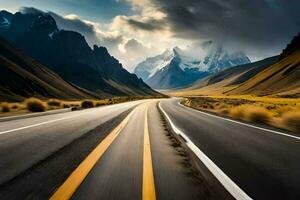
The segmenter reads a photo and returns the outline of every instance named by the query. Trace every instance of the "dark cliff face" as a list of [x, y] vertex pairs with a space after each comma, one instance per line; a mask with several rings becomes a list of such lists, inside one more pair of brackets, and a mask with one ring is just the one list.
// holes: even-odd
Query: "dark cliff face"
[[71, 99], [94, 98], [91, 94], [84, 92], [86, 91], [81, 90], [66, 82], [54, 72], [37, 62], [20, 51], [6, 41], [0, 38], [0, 76], [1, 74], [0, 83], [0, 101], [21, 101], [25, 98], [34, 96], [42, 98], [52, 98]]
[[299, 34], [292, 39], [292, 40], [282, 52], [280, 56], [281, 60], [282, 59], [290, 55], [296, 51], [300, 51], [300, 32]]
[[10, 26], [8, 30], [1, 34], [5, 38], [14, 44], [37, 61], [51, 69], [57, 73], [67, 81], [77, 86], [98, 94], [100, 97], [107, 94], [116, 95], [153, 95], [158, 94], [150, 88], [141, 80], [136, 77], [136, 75], [131, 74], [123, 68], [119, 61], [110, 55], [105, 47], [101, 47], [95, 46], [91, 49], [82, 35], [73, 31], [59, 30], [54, 19], [49, 14], [40, 12], [26, 14], [17, 12], [12, 18]]
[[0, 32], [2, 32], [8, 29], [10, 25], [13, 15], [13, 14], [6, 11], [0, 11]]

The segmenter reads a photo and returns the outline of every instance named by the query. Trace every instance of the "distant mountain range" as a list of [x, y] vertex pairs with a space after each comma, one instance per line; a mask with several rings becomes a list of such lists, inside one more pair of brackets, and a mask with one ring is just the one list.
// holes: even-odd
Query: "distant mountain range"
[[[47, 13], [42, 12], [26, 13], [18, 12], [14, 14], [4, 11], [0, 11], [0, 36], [5, 39], [32, 58], [37, 62], [57, 74], [65, 81], [77, 88], [96, 98], [104, 98], [114, 96], [122, 96], [126, 95], [135, 96], [150, 96], [160, 94], [152, 89], [134, 74], [131, 74], [123, 68], [119, 61], [110, 55], [105, 47], [101, 47], [95, 46], [91, 49], [83, 36], [78, 33], [73, 31], [59, 30], [54, 19]], [[6, 75], [1, 73], [1, 77]], [[18, 67], [24, 67], [22, 64]], [[59, 84], [57, 88], [61, 87]]]
[[171, 89], [185, 87], [204, 77], [222, 70], [229, 67], [249, 63], [252, 61], [242, 52], [229, 52], [220, 46], [215, 44], [211, 41], [207, 41], [196, 47], [190, 47], [183, 49], [176, 47], [171, 50], [167, 50], [160, 55], [149, 58], [137, 65], [134, 72], [148, 84], [152, 87], [158, 89]]
[[272, 95], [283, 96], [300, 97], [300, 33], [287, 46], [280, 55], [272, 57], [256, 62], [244, 65], [237, 66], [229, 68], [209, 76], [195, 83], [191, 86], [175, 92], [179, 95], [233, 95], [245, 94], [264, 95]]

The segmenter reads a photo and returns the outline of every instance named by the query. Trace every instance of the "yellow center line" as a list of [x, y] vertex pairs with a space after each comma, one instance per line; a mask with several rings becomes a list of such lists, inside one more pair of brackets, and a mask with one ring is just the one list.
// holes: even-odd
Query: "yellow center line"
[[88, 156], [87, 156], [65, 181], [56, 191], [50, 198], [50, 200], [66, 200], [71, 198], [73, 194], [89, 173], [97, 162], [105, 152], [127, 123], [132, 115], [133, 111], [106, 137]]
[[152, 163], [151, 152], [151, 148], [149, 136], [148, 125], [147, 115], [148, 111], [148, 105], [147, 105], [145, 113], [144, 132], [144, 145], [143, 164], [143, 188], [142, 199], [145, 200], [155, 200], [156, 198], [155, 188], [153, 172]]

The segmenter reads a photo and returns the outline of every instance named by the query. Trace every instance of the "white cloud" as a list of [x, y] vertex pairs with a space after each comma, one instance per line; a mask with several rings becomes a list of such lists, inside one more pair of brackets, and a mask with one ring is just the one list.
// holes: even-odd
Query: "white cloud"
[[129, 3], [134, 11], [135, 10], [137, 14], [129, 16], [123, 15], [116, 16], [109, 24], [103, 24], [83, 19], [79, 16], [74, 14], [70, 14], [63, 16], [61, 16], [55, 13], [50, 13], [55, 19], [60, 29], [63, 29], [76, 31], [84, 35], [89, 45], [93, 46], [94, 44], [106, 47], [113, 56], [120, 60], [124, 67], [131, 71], [140, 62], [144, 60], [148, 57], [156, 55], [162, 52], [167, 48], [183, 45], [184, 47], [188, 42], [185, 40], [174, 38], [169, 26], [165, 21], [166, 15], [157, 8], [151, 0], [118, 0], [120, 1]]

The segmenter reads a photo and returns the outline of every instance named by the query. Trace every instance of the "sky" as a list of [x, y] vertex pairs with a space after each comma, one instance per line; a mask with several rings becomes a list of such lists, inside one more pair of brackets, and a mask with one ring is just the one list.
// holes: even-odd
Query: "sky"
[[21, 9], [29, 11], [31, 7], [50, 13], [55, 19], [59, 28], [78, 31], [85, 36], [90, 46], [94, 44], [107, 47], [110, 53], [118, 59], [130, 72], [140, 62], [149, 57], [162, 53], [165, 49], [177, 46], [182, 48], [200, 43], [204, 41], [211, 40], [229, 50], [242, 51], [254, 61], [278, 54], [282, 51], [290, 40], [300, 31], [300, 0], [294, 0], [205, 0], [8, 0], [0, 0], [0, 10], [4, 9], [14, 13]]

